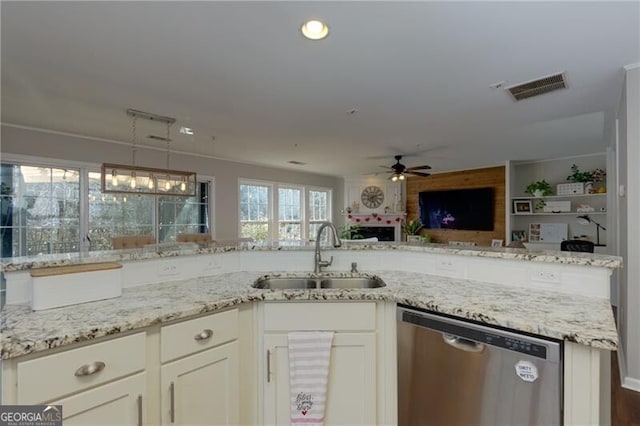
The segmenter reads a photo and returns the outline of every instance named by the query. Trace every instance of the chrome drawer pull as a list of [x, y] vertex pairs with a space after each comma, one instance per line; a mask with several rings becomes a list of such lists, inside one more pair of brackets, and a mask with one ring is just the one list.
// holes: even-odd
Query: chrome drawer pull
[[103, 370], [106, 366], [105, 362], [96, 361], [90, 364], [86, 364], [82, 366], [75, 371], [75, 376], [79, 377], [91, 375], [99, 372]]
[[197, 341], [205, 340], [210, 338], [213, 334], [213, 331], [210, 329], [206, 329], [201, 332], [195, 335], [194, 338]]

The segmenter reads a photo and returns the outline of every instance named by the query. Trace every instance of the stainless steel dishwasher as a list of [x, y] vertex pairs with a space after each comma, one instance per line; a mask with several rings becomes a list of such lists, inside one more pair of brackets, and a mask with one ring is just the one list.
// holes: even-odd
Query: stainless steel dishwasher
[[482, 425], [489, 426], [560, 425], [562, 421], [562, 341], [534, 337], [431, 313], [400, 305], [397, 309], [398, 345], [398, 399], [399, 425], [442, 426]]

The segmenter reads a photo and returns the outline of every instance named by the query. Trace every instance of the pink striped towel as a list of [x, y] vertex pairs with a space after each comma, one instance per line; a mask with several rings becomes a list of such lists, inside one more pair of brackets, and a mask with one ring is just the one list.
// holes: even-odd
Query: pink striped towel
[[324, 421], [325, 407], [331, 349], [334, 332], [289, 332], [288, 336], [289, 366], [291, 401], [291, 425], [299, 424], [323, 426]]

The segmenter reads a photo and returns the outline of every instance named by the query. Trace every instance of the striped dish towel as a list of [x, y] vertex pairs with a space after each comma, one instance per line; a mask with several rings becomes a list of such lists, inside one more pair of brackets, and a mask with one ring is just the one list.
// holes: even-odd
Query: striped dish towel
[[289, 366], [291, 401], [291, 424], [317, 425], [322, 426], [324, 422], [325, 407], [331, 349], [334, 332], [289, 332], [288, 336]]

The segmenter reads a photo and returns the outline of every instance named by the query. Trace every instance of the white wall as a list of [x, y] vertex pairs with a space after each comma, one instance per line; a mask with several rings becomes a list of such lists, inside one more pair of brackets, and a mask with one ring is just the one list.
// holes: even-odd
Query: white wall
[[[239, 226], [238, 219], [238, 179], [242, 178], [291, 183], [303, 185], [324, 187], [333, 189], [333, 220], [340, 223], [343, 219], [339, 212], [343, 208], [344, 190], [344, 183], [342, 178], [246, 164], [220, 160], [194, 155], [172, 153], [170, 167], [179, 170], [190, 170], [202, 175], [215, 177], [215, 218], [214, 229], [215, 237], [219, 239], [228, 239], [237, 238]], [[65, 135], [4, 125], [1, 128], [1, 152], [13, 154], [34, 156], [73, 161], [100, 163], [107, 162], [119, 164], [131, 164], [131, 146], [127, 143], [116, 143], [77, 136]], [[135, 163], [140, 166], [164, 168], [166, 164], [166, 152], [162, 150], [146, 149], [139, 145]]]
[[640, 166], [640, 65], [627, 68], [625, 86], [618, 114], [618, 162], [617, 167], [619, 188], [624, 188], [624, 193], [618, 192], [618, 209], [617, 216], [619, 232], [619, 255], [624, 258], [624, 268], [619, 274], [619, 300], [618, 325], [622, 344], [620, 353], [621, 359], [623, 385], [640, 391]]

